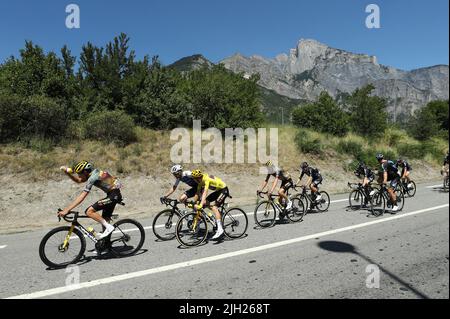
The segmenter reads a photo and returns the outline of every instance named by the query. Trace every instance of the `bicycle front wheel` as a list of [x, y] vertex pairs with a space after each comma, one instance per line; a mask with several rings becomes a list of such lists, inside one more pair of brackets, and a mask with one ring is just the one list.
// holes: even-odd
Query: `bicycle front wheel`
[[67, 267], [68, 265], [77, 263], [82, 257], [86, 248], [86, 242], [82, 233], [75, 227], [72, 232], [70, 232], [71, 226], [63, 226], [54, 229], [44, 236], [44, 237], [41, 241], [39, 248], [39, 254], [42, 261], [45, 264], [49, 267], [55, 269]]
[[291, 199], [292, 203], [292, 207], [287, 214], [288, 219], [294, 223], [302, 221], [306, 212], [306, 209], [304, 204], [301, 198], [296, 196]]
[[225, 235], [229, 238], [234, 239], [244, 236], [247, 230], [248, 226], [248, 218], [246, 214], [242, 209], [238, 208], [234, 208], [227, 210], [222, 219], [223, 226]]
[[349, 205], [352, 211], [360, 210], [363, 206], [364, 196], [361, 192], [360, 190], [354, 190], [350, 193], [349, 198]]
[[274, 225], [276, 221], [276, 211], [275, 207], [273, 203], [269, 201], [264, 201], [257, 205], [255, 209], [254, 214], [255, 223], [262, 228], [266, 228], [270, 227]]
[[178, 213], [172, 209], [167, 209], [162, 211], [156, 215], [153, 221], [152, 228], [154, 235], [160, 240], [164, 241], [173, 240], [176, 236], [175, 231], [176, 233], [176, 225], [181, 216]]
[[176, 237], [180, 245], [187, 247], [192, 247], [197, 246], [201, 244], [206, 240], [208, 233], [208, 227], [206, 219], [202, 216], [195, 213], [189, 213], [180, 218], [176, 226]]
[[109, 250], [116, 256], [119, 257], [125, 257], [133, 255], [141, 249], [145, 240], [145, 231], [140, 223], [134, 220], [130, 219], [125, 219], [117, 222], [114, 226], [116, 228], [109, 238], [110, 244]]

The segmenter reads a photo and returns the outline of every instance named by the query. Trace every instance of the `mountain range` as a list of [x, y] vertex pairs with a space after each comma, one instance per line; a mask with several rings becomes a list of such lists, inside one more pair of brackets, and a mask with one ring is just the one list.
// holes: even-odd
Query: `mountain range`
[[[290, 50], [289, 54], [283, 53], [273, 58], [267, 58], [256, 55], [247, 57], [238, 53], [219, 62], [228, 69], [237, 73], [243, 72], [247, 77], [258, 72], [260, 76], [259, 86], [261, 86], [264, 109], [279, 108], [284, 102], [290, 107], [301, 102], [315, 100], [322, 91], [327, 91], [331, 96], [338, 98], [370, 83], [375, 86], [374, 94], [386, 98], [388, 105], [388, 111], [394, 120], [409, 117], [415, 110], [424, 106], [429, 102], [435, 100], [449, 100], [449, 65], [439, 65], [407, 71], [379, 64], [376, 57], [365, 54], [358, 54], [330, 47], [317, 41], [309, 39], [301, 39], [295, 48]], [[184, 58], [171, 65], [183, 71], [204, 66], [209, 66], [213, 64], [201, 55], [197, 55], [190, 57]]]

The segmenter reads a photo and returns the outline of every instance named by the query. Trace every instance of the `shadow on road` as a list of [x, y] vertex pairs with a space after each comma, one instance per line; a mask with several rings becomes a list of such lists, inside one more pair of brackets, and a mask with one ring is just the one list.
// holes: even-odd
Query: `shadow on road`
[[337, 253], [351, 253], [356, 255], [367, 261], [369, 264], [373, 264], [378, 266], [380, 270], [386, 274], [391, 278], [396, 281], [401, 285], [408, 289], [412, 292], [418, 297], [424, 299], [429, 299], [429, 297], [412, 286], [404, 281], [400, 278], [386, 269], [382, 267], [377, 263], [357, 250], [356, 247], [348, 243], [337, 241], [323, 241], [317, 244], [319, 247], [325, 250]]

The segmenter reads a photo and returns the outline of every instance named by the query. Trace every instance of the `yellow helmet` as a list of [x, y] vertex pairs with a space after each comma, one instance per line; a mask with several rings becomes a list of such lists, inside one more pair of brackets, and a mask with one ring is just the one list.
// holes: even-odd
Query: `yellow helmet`
[[73, 167], [73, 171], [78, 174], [79, 174], [85, 171], [90, 172], [92, 171], [93, 167], [94, 166], [90, 163], [86, 161], [81, 161]]
[[267, 163], [264, 165], [268, 167], [273, 165], [272, 161], [270, 160], [266, 162]]
[[192, 173], [192, 177], [195, 178], [199, 178], [203, 177], [203, 173], [199, 170], [194, 170]]

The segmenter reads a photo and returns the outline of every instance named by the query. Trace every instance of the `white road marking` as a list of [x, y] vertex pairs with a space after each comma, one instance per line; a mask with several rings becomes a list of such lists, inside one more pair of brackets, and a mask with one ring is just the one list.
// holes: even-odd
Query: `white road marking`
[[428, 186], [424, 188], [428, 189], [440, 187], [442, 188], [443, 186], [443, 184], [439, 184], [439, 185]]
[[380, 219], [368, 222], [337, 229], [291, 239], [264, 245], [227, 253], [209, 257], [197, 259], [165, 266], [158, 267], [126, 274], [114, 276], [73, 285], [61, 287], [10, 297], [6, 299], [26, 299], [41, 298], [73, 291], [117, 282], [146, 276], [154, 274], [201, 264], [225, 259], [284, 246], [293, 244], [317, 238], [357, 229], [408, 217], [449, 207], [449, 204], [445, 204], [400, 215]]
[[0, 245], [0, 249], [3, 249], [7, 247], [7, 245]]

